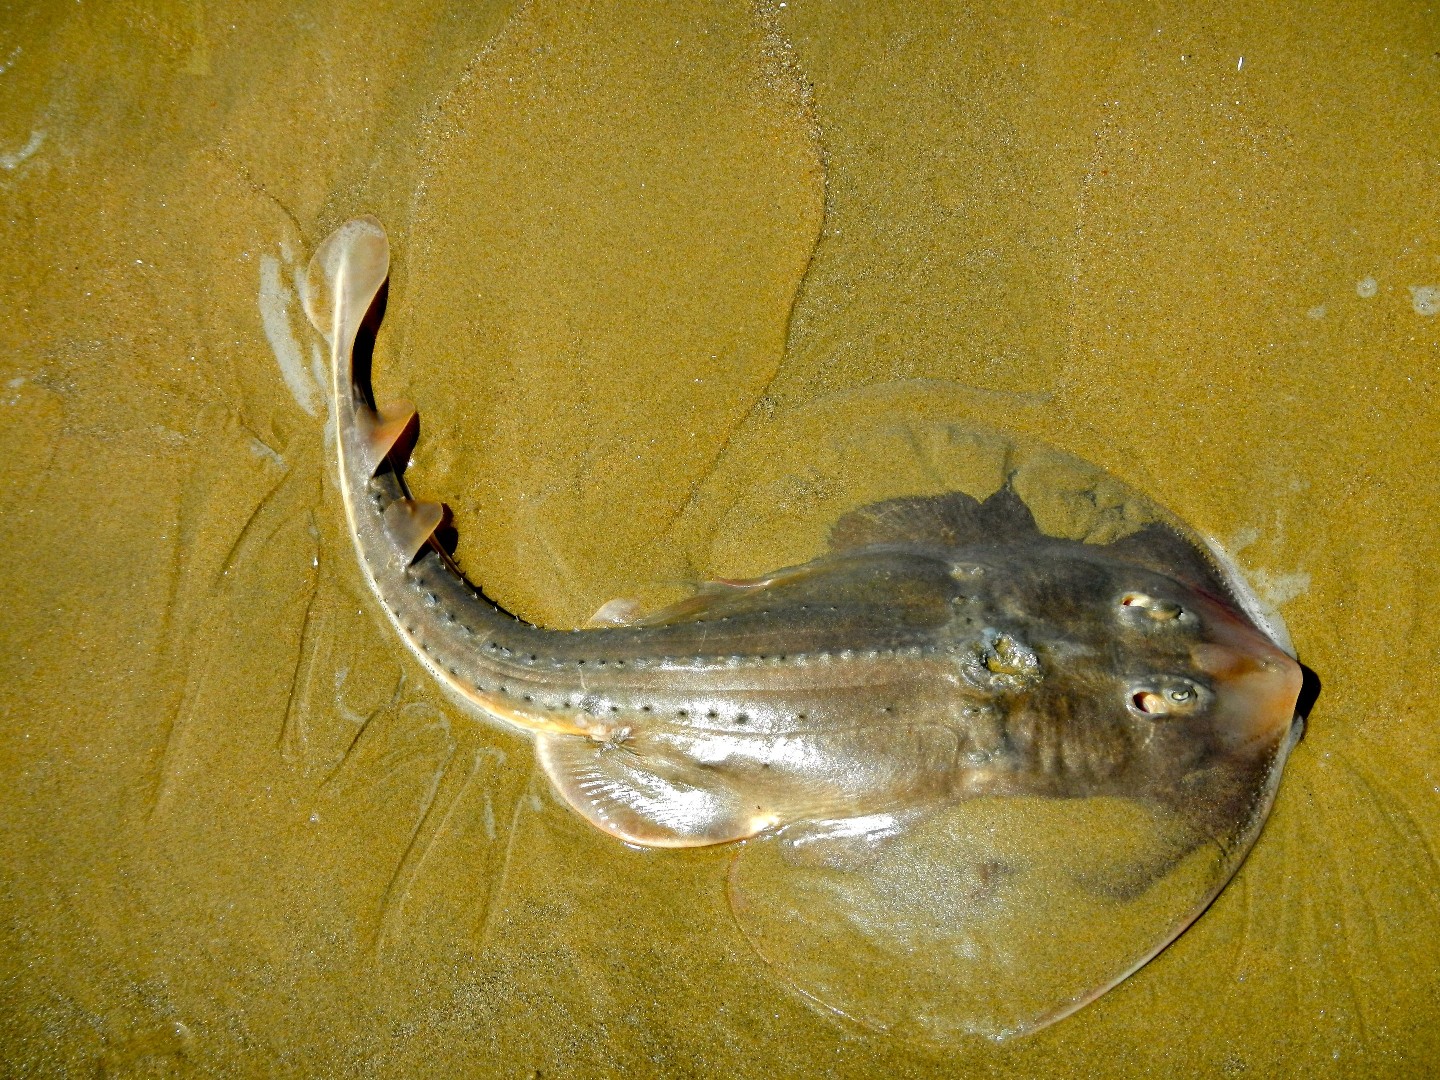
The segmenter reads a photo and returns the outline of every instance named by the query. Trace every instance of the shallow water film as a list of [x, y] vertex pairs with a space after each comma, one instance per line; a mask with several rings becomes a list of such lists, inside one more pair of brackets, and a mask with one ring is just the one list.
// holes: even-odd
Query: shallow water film
[[[0, 320], [5, 570], [0, 992], [0, 1059], [20, 1074], [969, 1075], [1412, 1075], [1437, 1055], [1437, 813], [1435, 483], [1440, 271], [1431, 222], [1440, 126], [1440, 28], [1422, 7], [1151, 6], [846, 8], [798, 0], [782, 5], [668, 4], [654, 11], [555, 4], [30, 5], [5, 17], [0, 60], [0, 178], [7, 319]], [[384, 220], [397, 255], [375, 378], [379, 395], [416, 401], [424, 426], [409, 480], [453, 507], [460, 565], [512, 611], [551, 627], [577, 626], [614, 596], [661, 606], [699, 579], [744, 577], [809, 558], [828, 511], [927, 459], [874, 453], [875, 441], [960, 419], [1010, 429], [1092, 462], [1228, 547], [1325, 683], [1259, 844], [1204, 918], [1139, 973], [1067, 1021], [1000, 1045], [969, 1035], [944, 1049], [886, 1028], [884, 978], [849, 1022], [814, 1001], [819, 978], [853, 985], [862, 950], [802, 971], [772, 896], [795, 896], [789, 870], [727, 850], [635, 851], [596, 831], [549, 795], [526, 738], [470, 722], [425, 678], [367, 606], [326, 454], [323, 358], [300, 309], [304, 262], [322, 237], [359, 212]], [[1107, 829], [1144, 829], [1119, 809]]]

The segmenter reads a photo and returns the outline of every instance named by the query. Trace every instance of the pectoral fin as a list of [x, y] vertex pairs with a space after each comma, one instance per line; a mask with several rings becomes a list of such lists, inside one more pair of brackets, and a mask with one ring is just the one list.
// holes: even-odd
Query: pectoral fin
[[830, 546], [833, 551], [851, 550], [881, 544], [929, 544], [944, 547], [958, 547], [981, 542], [999, 543], [1031, 539], [1038, 534], [1034, 516], [1008, 482], [982, 502], [960, 491], [939, 495], [895, 498], [861, 507], [841, 517], [830, 530]]
[[821, 866], [845, 870], [868, 866], [874, 862], [887, 842], [899, 836], [932, 811], [932, 807], [920, 806], [894, 812], [879, 813], [849, 818], [794, 822], [778, 833], [783, 858], [787, 864], [795, 866]]
[[1229, 600], [1234, 593], [1213, 559], [1175, 529], [1167, 524], [1156, 522], [1105, 546], [1107, 553], [1174, 578], [1219, 598]]
[[560, 796], [594, 826], [627, 842], [646, 847], [675, 848], [707, 846], [751, 837], [774, 824], [774, 816], [741, 797], [721, 776], [693, 764], [650, 760], [620, 744], [599, 741], [583, 736], [542, 734], [536, 736], [537, 759]]

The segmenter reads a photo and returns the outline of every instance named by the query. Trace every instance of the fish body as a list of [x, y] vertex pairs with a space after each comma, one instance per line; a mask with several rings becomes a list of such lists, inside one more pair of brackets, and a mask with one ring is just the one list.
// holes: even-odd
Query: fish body
[[837, 522], [827, 556], [747, 582], [711, 583], [686, 600], [624, 625], [569, 631], [539, 628], [504, 612], [467, 581], [434, 537], [443, 509], [411, 499], [401, 475], [415, 426], [409, 405], [375, 410], [354, 371], [354, 341], [388, 271], [388, 247], [377, 221], [358, 218], [329, 238], [312, 261], [306, 310], [330, 343], [336, 455], [347, 518], [363, 573], [400, 638], [451, 695], [484, 716], [534, 733], [538, 759], [560, 796], [595, 825], [634, 844], [670, 848], [720, 843], [805, 823], [852, 823], [856, 832], [884, 836], [913, 814], [978, 795], [1128, 796], [1191, 810], [1197, 834], [1213, 833], [1286, 744], [1300, 687], [1300, 667], [1243, 614], [1216, 567], [1173, 528], [1157, 524], [1107, 546], [1046, 537], [1008, 484], [982, 502], [961, 493], [875, 504]]

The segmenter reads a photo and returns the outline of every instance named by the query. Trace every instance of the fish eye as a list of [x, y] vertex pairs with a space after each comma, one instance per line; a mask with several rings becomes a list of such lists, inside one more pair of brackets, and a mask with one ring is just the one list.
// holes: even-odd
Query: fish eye
[[1124, 608], [1141, 611], [1152, 620], [1158, 622], [1172, 622], [1180, 619], [1187, 613], [1178, 603], [1141, 592], [1133, 591], [1123, 595], [1120, 600], [1120, 605]]
[[1127, 691], [1127, 705], [1135, 713], [1156, 719], [1171, 716], [1181, 716], [1195, 713], [1204, 704], [1205, 694], [1202, 688], [1186, 679], [1172, 676], [1133, 686]]

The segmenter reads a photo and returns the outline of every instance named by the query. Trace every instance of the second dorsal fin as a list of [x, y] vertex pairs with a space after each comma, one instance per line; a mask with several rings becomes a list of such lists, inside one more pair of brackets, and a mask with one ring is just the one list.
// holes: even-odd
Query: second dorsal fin
[[390, 404], [378, 410], [365, 407], [357, 410], [356, 421], [362, 438], [360, 450], [368, 475], [374, 475], [385, 460], [393, 454], [401, 466], [412, 447], [417, 433], [418, 412], [408, 400]]

